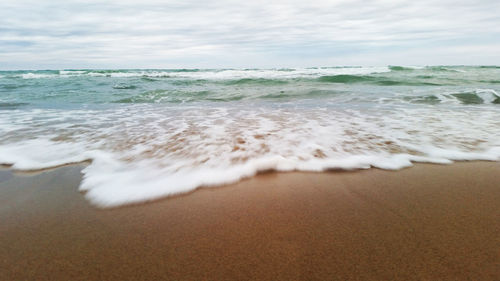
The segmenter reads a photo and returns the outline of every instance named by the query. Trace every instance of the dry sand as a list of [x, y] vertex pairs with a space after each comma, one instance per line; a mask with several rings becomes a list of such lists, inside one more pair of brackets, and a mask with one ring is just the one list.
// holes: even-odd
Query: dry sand
[[0, 280], [310, 280], [500, 280], [500, 162], [472, 162], [446, 166], [421, 164], [409, 169], [394, 172], [375, 169], [351, 172], [307, 173], [266, 173], [230, 186], [203, 189], [184, 195], [139, 205], [103, 210], [92, 207], [77, 190], [81, 176], [79, 166], [70, 166], [32, 176], [18, 176], [7, 170], [0, 171]]

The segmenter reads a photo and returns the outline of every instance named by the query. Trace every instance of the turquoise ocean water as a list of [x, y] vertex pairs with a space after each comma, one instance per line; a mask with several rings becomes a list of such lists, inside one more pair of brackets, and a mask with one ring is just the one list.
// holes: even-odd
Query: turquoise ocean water
[[89, 160], [80, 188], [93, 204], [105, 207], [150, 200], [200, 187], [230, 183], [264, 170], [290, 171], [296, 170], [321, 172], [332, 169], [363, 169], [374, 167], [385, 169], [399, 169], [410, 166], [415, 162], [449, 163], [459, 160], [500, 160], [500, 66], [449, 66], [415, 67], [388, 66], [384, 67], [337, 67], [288, 69], [78, 70], [16, 71], [0, 71], [0, 162], [19, 170], [36, 170]]

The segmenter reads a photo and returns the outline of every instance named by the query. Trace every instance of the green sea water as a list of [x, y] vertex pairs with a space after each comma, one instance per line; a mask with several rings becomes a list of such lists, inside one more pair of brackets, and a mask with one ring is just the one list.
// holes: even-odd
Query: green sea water
[[[44, 106], [86, 104], [135, 103], [179, 103], [202, 102], [263, 101], [271, 99], [275, 102], [303, 99], [333, 98], [338, 97], [339, 101], [369, 100], [376, 102], [384, 98], [392, 99], [396, 97], [402, 102], [432, 103], [443, 102], [448, 98], [464, 104], [474, 104], [489, 103], [475, 93], [475, 89], [491, 89], [497, 92], [500, 87], [500, 68], [491, 66], [441, 66], [416, 68], [396, 66], [367, 68], [362, 67], [291, 69], [245, 70], [224, 69], [206, 70], [201, 69], [155, 70], [57, 70], [35, 71], [0, 71], [0, 107], [5, 108], [13, 108], [21, 106]], [[496, 98], [491, 102], [499, 104], [500, 99]]]

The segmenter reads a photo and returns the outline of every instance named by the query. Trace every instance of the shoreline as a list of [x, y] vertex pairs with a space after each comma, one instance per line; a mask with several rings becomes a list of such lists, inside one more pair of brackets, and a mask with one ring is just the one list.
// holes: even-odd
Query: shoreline
[[277, 173], [262, 173], [231, 185], [200, 188], [195, 191], [149, 202], [108, 209], [99, 209], [92, 206], [78, 190], [82, 165], [71, 165], [35, 174], [20, 175], [0, 168], [0, 274], [9, 280], [28, 279], [120, 280], [165, 278], [175, 280], [244, 280], [253, 279], [336, 280], [357, 279], [364, 280], [463, 279], [488, 280], [500, 278], [500, 237], [500, 195], [500, 162], [473, 161], [442, 165], [416, 163], [412, 168], [393, 171], [376, 169], [314, 173], [297, 172]]

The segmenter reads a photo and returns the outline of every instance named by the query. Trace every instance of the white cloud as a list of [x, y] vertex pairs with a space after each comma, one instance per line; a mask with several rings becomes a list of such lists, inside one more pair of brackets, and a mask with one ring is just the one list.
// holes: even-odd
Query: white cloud
[[[331, 64], [377, 64], [500, 64], [500, 55], [496, 48], [500, 42], [500, 1], [490, 1], [340, 1], [156, 1], [152, 0], [132, 1], [12, 1], [4, 0], [0, 5], [0, 68], [65, 68], [98, 67], [104, 68], [125, 67], [129, 68], [144, 67], [256, 67], [307, 66]], [[446, 53], [457, 48], [463, 51]]]

